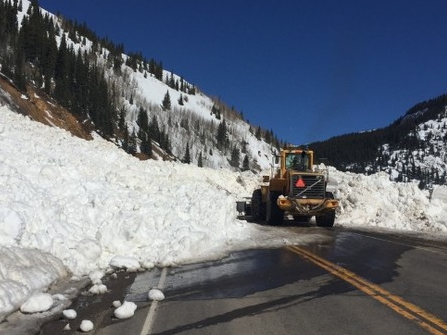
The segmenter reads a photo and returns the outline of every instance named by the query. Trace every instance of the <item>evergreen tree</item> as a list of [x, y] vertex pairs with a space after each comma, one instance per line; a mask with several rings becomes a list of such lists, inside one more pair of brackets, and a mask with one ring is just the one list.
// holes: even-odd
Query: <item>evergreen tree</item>
[[217, 147], [222, 150], [223, 149], [225, 148], [227, 140], [227, 129], [225, 120], [223, 120], [219, 125], [217, 131]]
[[183, 163], [189, 164], [191, 163], [191, 159], [189, 147], [189, 143], [187, 142], [186, 146], [185, 155], [183, 159]]
[[174, 89], [175, 87], [175, 82], [173, 74], [173, 73], [171, 70], [170, 76], [167, 83], [169, 86], [170, 87]]
[[141, 132], [148, 133], [149, 129], [149, 124], [147, 111], [141, 107], [140, 108], [137, 118], [137, 125], [138, 125], [140, 130], [138, 131]]
[[52, 78], [54, 77], [54, 73], [57, 59], [58, 49], [56, 41], [56, 37], [54, 29], [50, 29], [49, 31], [47, 44], [44, 58], [43, 63], [43, 68], [44, 82], [45, 92], [48, 94], [52, 93]]
[[55, 67], [55, 91], [54, 93], [57, 100], [64, 106], [68, 107], [70, 99], [70, 93], [69, 70], [69, 51], [66, 42], [65, 35], [63, 35], [59, 47]]
[[14, 81], [20, 91], [26, 93], [26, 79], [24, 67], [25, 65], [25, 56], [22, 48], [19, 46], [16, 51], [15, 60]]
[[145, 154], [149, 157], [153, 156], [152, 155], [152, 143], [151, 139], [150, 134], [144, 133], [142, 133], [140, 139], [141, 142], [140, 147], [140, 151]]
[[167, 154], [172, 155], [172, 150], [171, 145], [168, 134], [166, 134], [163, 132], [161, 132], [160, 135], [161, 140], [160, 141], [160, 146]]
[[167, 91], [162, 102], [162, 106], [163, 110], [170, 110], [171, 108], [171, 102], [170, 98], [169, 91]]
[[198, 167], [203, 167], [203, 161], [202, 152], [200, 152], [198, 160]]
[[232, 167], [239, 168], [240, 154], [240, 150], [236, 147], [232, 149], [231, 156], [230, 164]]
[[89, 80], [89, 100], [88, 113], [97, 128], [102, 135], [108, 137], [113, 134], [114, 114], [114, 108], [109, 95], [108, 86], [103, 73], [96, 67], [93, 67], [90, 73]]
[[162, 143], [162, 138], [158, 123], [157, 119], [155, 115], [153, 115], [151, 121], [149, 125], [149, 131], [151, 135], [152, 138], [161, 145]]
[[248, 155], [245, 155], [243, 162], [242, 171], [246, 171], [250, 170], [249, 163]]
[[131, 133], [133, 134], [129, 135], [127, 143], [127, 151], [128, 153], [133, 155], [134, 154], [137, 152], [137, 146], [136, 137], [135, 133]]
[[126, 113], [125, 107], [123, 106], [119, 114], [118, 127], [119, 130], [122, 130], [127, 128], [126, 125], [125, 117]]
[[255, 137], [259, 140], [261, 140], [261, 129], [259, 125], [256, 131]]

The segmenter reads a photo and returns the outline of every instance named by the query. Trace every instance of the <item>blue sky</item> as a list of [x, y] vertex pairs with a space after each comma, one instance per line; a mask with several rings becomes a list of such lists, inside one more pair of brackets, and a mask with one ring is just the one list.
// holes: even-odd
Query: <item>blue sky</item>
[[199, 0], [189, 1], [157, 0], [143, 1], [39, 0], [41, 7], [69, 18], [84, 22], [101, 37], [107, 37], [117, 43], [123, 43], [127, 51], [141, 51], [146, 58], [161, 61], [166, 70], [171, 70], [197, 86], [208, 95], [216, 96], [243, 113], [250, 122], [272, 130], [278, 137], [291, 143], [300, 144], [326, 139], [333, 136], [387, 126], [415, 104], [447, 92], [447, 0], [379, 0], [373, 1], [349, 0], [322, 0], [318, 1], [284, 0], [243, 1], [239, 0]]

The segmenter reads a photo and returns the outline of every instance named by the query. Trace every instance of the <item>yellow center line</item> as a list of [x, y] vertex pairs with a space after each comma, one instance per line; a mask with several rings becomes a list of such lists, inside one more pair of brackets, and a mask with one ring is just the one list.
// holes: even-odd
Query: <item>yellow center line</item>
[[406, 301], [402, 298], [393, 294], [379, 286], [374, 284], [350, 271], [310, 252], [298, 246], [289, 246], [289, 250], [310, 261], [334, 275], [349, 283], [368, 295], [385, 305], [406, 318], [416, 322], [423, 328], [433, 334], [440, 335], [446, 334], [447, 330], [447, 324], [442, 320], [419, 307], [411, 303]]

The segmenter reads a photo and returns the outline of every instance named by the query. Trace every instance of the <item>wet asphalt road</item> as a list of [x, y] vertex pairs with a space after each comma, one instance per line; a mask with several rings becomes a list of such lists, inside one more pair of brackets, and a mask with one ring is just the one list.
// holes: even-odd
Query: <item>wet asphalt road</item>
[[[187, 265], [177, 268], [159, 269], [137, 275], [121, 273], [118, 279], [110, 279], [106, 284], [112, 291], [100, 297], [82, 297], [73, 306], [81, 316], [70, 322], [71, 331], [62, 331], [68, 320], [60, 319], [44, 327], [41, 334], [79, 334], [78, 325], [83, 317], [92, 319], [96, 329], [89, 334], [113, 335], [118, 334], [350, 334], [447, 334], [447, 243], [422, 240], [414, 237], [345, 230], [335, 228], [324, 231], [331, 238], [321, 244], [317, 243], [297, 248], [285, 248], [236, 252], [219, 261]], [[112, 300], [124, 300], [135, 301], [139, 307], [134, 317], [124, 321], [113, 318]], [[149, 302], [147, 298], [148, 289], [159, 286], [163, 291], [167, 299], [156, 303]], [[321, 233], [321, 228], [307, 227], [280, 227], [304, 234]]]

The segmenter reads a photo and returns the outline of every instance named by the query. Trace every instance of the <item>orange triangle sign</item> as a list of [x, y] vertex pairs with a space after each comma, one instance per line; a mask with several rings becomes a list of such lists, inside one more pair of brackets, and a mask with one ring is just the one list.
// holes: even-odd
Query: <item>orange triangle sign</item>
[[300, 177], [297, 181], [295, 185], [296, 187], [301, 188], [306, 187], [306, 186], [302, 178]]

